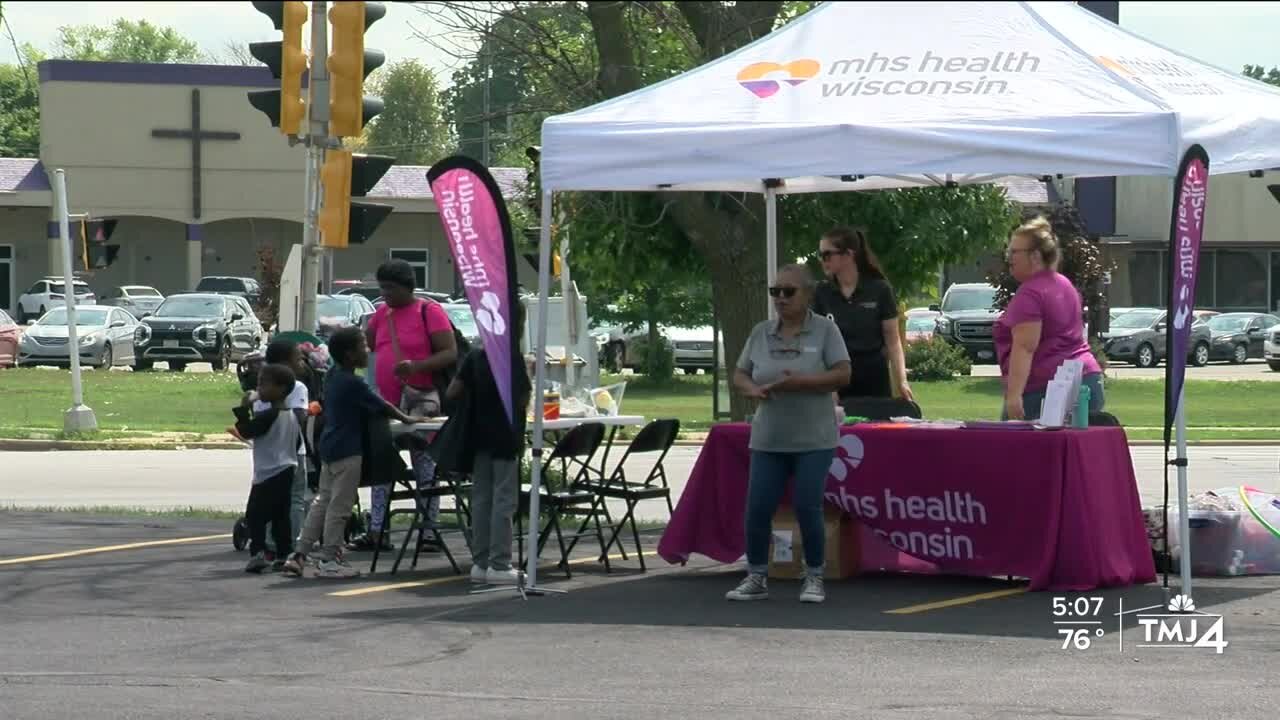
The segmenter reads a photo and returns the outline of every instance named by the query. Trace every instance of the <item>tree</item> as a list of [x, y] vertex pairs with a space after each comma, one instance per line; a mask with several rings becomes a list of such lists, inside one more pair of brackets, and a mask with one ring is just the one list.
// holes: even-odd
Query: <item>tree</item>
[[159, 27], [144, 20], [134, 21], [119, 17], [109, 26], [82, 25], [60, 27], [58, 39], [54, 47], [54, 57], [77, 60], [155, 63], [199, 62], [203, 56], [197, 44], [183, 37], [172, 27]]
[[[1090, 240], [1088, 231], [1078, 211], [1073, 205], [1063, 202], [1054, 207], [1047, 217], [1058, 240], [1060, 251], [1060, 272], [1069, 279], [1081, 294], [1083, 304], [1093, 316], [1104, 308], [1106, 297], [1104, 279], [1114, 266], [1104, 262], [1100, 246]], [[1012, 277], [1006, 264], [997, 272], [989, 275], [988, 281], [997, 287], [996, 307], [1003, 310], [1020, 284]], [[1096, 338], [1099, 322], [1095, 320], [1089, 323], [1091, 339]], [[1029, 220], [1040, 212], [1027, 209], [1022, 220]]]
[[[464, 143], [475, 134], [461, 127], [469, 121], [523, 120], [534, 138], [543, 118], [628, 93], [724, 55], [766, 35], [779, 25], [807, 11], [811, 3], [771, 1], [725, 3], [712, 1], [626, 3], [597, 1], [585, 2], [422, 3], [422, 9], [450, 34], [479, 38], [482, 56], [468, 50], [454, 51], [468, 66], [456, 76], [456, 91], [450, 95], [451, 117]], [[711, 287], [712, 306], [723, 323], [727, 355], [736, 357], [754, 325], [765, 317], [765, 205], [761, 193], [668, 192], [654, 195], [651, 201], [664, 210], [662, 222], [670, 222], [680, 238], [701, 260]], [[584, 227], [577, 217], [568, 219], [576, 247], [609, 236], [598, 224]], [[475, 109], [476, 90], [483, 92], [487, 80], [489, 96], [488, 111]], [[731, 411], [739, 419], [748, 411], [747, 402], [734, 395]], [[646, 262], [660, 261], [668, 248], [663, 249], [640, 256]], [[816, 243], [817, 235], [807, 237], [806, 255]], [[901, 199], [879, 200], [891, 210]], [[952, 224], [966, 225], [953, 213]], [[812, 199], [814, 203], [851, 201]], [[934, 217], [947, 218], [946, 211], [938, 210]], [[982, 230], [968, 234], [981, 238]], [[970, 197], [962, 190], [955, 197]], [[490, 141], [496, 133], [490, 124]]]
[[1280, 86], [1280, 67], [1272, 67], [1269, 71], [1265, 71], [1262, 65], [1245, 65], [1243, 69], [1243, 74], [1250, 78], [1264, 82], [1276, 86]]
[[385, 109], [370, 124], [365, 133], [364, 149], [368, 152], [393, 156], [399, 164], [430, 165], [449, 154], [453, 144], [441, 117], [439, 93], [434, 73], [415, 59], [406, 59], [379, 71], [370, 84], [373, 93], [383, 98]]
[[0, 65], [0, 157], [34, 157], [38, 155], [40, 142], [39, 131], [38, 81], [35, 70], [36, 64], [40, 58], [39, 53], [29, 46], [23, 48], [21, 64], [14, 65]]

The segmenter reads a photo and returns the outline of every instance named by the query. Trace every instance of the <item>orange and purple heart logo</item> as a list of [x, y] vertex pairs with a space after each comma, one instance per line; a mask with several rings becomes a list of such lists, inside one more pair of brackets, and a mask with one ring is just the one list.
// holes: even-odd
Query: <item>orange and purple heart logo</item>
[[820, 68], [819, 62], [811, 59], [799, 59], [783, 64], [772, 62], [756, 62], [742, 69], [737, 75], [737, 80], [743, 87], [762, 99], [770, 97], [777, 93], [783, 82], [797, 86], [816, 76]]

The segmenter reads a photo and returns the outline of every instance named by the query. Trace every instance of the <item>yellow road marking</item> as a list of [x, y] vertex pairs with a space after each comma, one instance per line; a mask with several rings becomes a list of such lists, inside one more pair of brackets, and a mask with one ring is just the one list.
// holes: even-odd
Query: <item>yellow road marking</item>
[[964, 596], [946, 600], [909, 606], [885, 611], [885, 614], [913, 614], [969, 604], [992, 599], [996, 599], [1024, 593], [1028, 590], [1024, 587], [994, 591]]
[[[418, 581], [410, 581], [372, 586], [328, 593], [331, 597], [352, 597], [402, 589], [427, 587], [469, 580], [469, 575], [464, 574]], [[569, 565], [579, 565], [591, 562], [595, 562], [597, 558], [593, 556], [569, 561]], [[643, 552], [642, 554], [647, 557], [658, 555], [656, 551]], [[609, 556], [609, 560], [619, 560], [623, 557], [619, 554]], [[548, 570], [554, 570], [555, 566], [547, 565]], [[629, 557], [635, 556], [632, 552]]]
[[5, 559], [0, 559], [0, 566], [12, 565], [69, 558], [87, 555], [135, 549], [170, 545], [185, 544], [226, 539], [231, 538], [232, 534], [219, 534], [205, 536], [169, 539], [89, 548], [58, 553]]

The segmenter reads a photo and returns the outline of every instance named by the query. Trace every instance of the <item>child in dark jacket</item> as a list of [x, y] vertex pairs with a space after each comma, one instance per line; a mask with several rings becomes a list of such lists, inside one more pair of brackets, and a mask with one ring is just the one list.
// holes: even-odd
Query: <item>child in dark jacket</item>
[[[300, 425], [297, 416], [285, 406], [286, 400], [295, 387], [295, 375], [287, 365], [269, 364], [260, 371], [257, 393], [246, 393], [240, 405], [232, 410], [236, 418], [235, 427], [240, 436], [253, 442], [253, 483], [248, 503], [247, 515], [250, 537], [250, 559], [245, 572], [260, 573], [270, 566], [265, 557], [266, 527], [270, 523], [277, 552], [276, 569], [280, 569], [292, 545], [290, 516], [292, 488], [299, 457]], [[265, 409], [253, 410], [255, 399], [267, 405]]]

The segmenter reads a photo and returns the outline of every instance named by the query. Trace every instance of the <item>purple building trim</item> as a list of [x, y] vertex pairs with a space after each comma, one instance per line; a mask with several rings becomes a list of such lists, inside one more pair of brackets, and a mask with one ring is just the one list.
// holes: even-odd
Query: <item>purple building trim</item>
[[203, 224], [186, 224], [186, 237], [187, 241], [191, 241], [198, 242], [203, 241], [204, 237], [203, 228]]
[[[213, 87], [279, 88], [279, 81], [273, 78], [269, 69], [264, 66], [224, 66], [220, 65], [100, 62], [61, 60], [46, 60], [38, 64], [40, 82], [94, 82], [128, 84], [160, 84]], [[307, 76], [304, 72], [302, 86], [307, 87]]]

